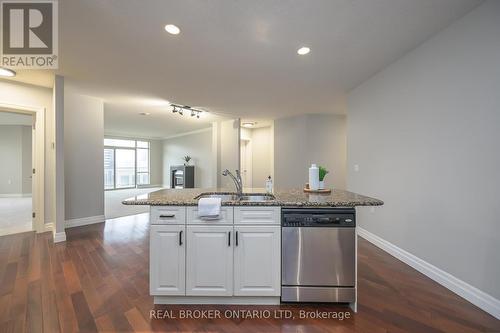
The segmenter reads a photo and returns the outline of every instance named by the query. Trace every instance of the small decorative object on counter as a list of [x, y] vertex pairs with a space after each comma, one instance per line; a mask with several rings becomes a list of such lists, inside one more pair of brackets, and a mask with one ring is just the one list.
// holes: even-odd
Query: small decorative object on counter
[[189, 163], [191, 159], [192, 158], [188, 155], [183, 157], [184, 163], [185, 166], [189, 165]]
[[319, 169], [316, 164], [312, 164], [310, 168], [309, 169], [309, 185], [310, 189], [314, 191], [319, 189]]
[[272, 193], [273, 191], [273, 182], [271, 176], [267, 176], [269, 177], [267, 178], [265, 184], [266, 192], [268, 193]]
[[327, 169], [322, 166], [319, 166], [319, 189], [325, 189], [324, 179], [325, 177], [329, 172]]
[[303, 191], [310, 194], [309, 200], [316, 201], [320, 200], [319, 197], [319, 196], [312, 197], [312, 194], [320, 195], [323, 194], [329, 194], [333, 191], [330, 189], [320, 189], [314, 190], [310, 189], [309, 183], [306, 183], [304, 188]]

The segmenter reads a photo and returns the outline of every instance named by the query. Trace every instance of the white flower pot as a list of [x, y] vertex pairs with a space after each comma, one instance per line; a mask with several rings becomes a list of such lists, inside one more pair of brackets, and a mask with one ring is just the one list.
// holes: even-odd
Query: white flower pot
[[323, 181], [319, 181], [319, 189], [325, 189], [325, 184], [324, 179]]

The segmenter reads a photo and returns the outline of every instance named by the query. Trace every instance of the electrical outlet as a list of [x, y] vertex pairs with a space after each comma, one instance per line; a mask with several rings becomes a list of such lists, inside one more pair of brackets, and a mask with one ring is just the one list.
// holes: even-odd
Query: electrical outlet
[[371, 206], [373, 207], [370, 207], [370, 212], [373, 213], [375, 212], [375, 207]]
[[12, 184], [12, 180], [10, 179], [9, 178], [7, 182], [9, 186], [10, 185]]
[[354, 169], [355, 172], [359, 172], [359, 165], [357, 164], [355, 164], [353, 169]]

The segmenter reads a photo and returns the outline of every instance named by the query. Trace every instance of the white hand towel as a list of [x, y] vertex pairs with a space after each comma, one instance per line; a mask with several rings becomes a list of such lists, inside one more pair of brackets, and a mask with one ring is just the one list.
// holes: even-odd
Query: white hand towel
[[207, 218], [207, 219], [219, 217], [221, 208], [221, 198], [201, 198], [198, 202], [198, 216], [201, 218]]

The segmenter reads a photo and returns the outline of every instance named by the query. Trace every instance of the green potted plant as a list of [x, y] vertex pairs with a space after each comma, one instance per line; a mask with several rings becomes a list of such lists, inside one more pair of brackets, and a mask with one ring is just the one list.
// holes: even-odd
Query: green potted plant
[[325, 177], [329, 172], [325, 167], [321, 166], [319, 166], [319, 189], [325, 189], [324, 179]]
[[184, 156], [183, 159], [185, 161], [184, 164], [185, 166], [189, 165], [189, 163], [191, 159], [192, 158], [188, 155], [186, 156]]

